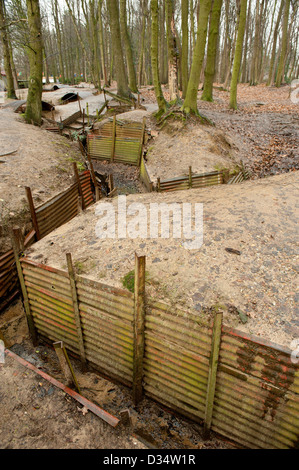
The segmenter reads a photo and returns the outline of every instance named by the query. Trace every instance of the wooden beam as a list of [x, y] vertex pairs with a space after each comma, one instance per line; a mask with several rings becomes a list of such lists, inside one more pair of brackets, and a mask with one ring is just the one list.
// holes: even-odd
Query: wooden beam
[[80, 178], [76, 162], [73, 162], [73, 166], [76, 180], [78, 185], [78, 189], [79, 197], [81, 197], [82, 201], [82, 208], [84, 211], [85, 207], [85, 204], [84, 197], [81, 184]]
[[63, 373], [67, 381], [67, 386], [71, 388], [75, 388], [79, 394], [80, 392], [81, 394], [80, 388], [78, 383], [72, 366], [70, 361], [66, 350], [62, 341], [58, 341], [58, 342], [53, 343], [54, 348], [56, 353]]
[[143, 393], [143, 363], [145, 343], [145, 275], [146, 259], [144, 255], [140, 257], [135, 253], [135, 281], [134, 320], [134, 350], [133, 373], [133, 400], [136, 407], [142, 399]]
[[31, 216], [32, 221], [35, 231], [37, 240], [40, 240], [41, 238], [38, 223], [34, 205], [31, 189], [30, 187], [26, 187], [25, 190], [26, 190], [26, 194], [29, 205]]
[[115, 161], [114, 160], [115, 153], [116, 137], [116, 116], [114, 116], [113, 119], [113, 124], [112, 137], [112, 141], [111, 158], [111, 162]]
[[75, 274], [72, 261], [72, 257], [70, 253], [67, 253], [66, 256], [68, 270], [71, 289], [72, 299], [74, 312], [75, 320], [77, 331], [77, 336], [80, 354], [82, 364], [85, 369], [86, 363], [86, 357], [83, 338], [81, 320], [80, 315], [78, 298], [76, 285], [76, 281]]
[[223, 317], [223, 313], [217, 313], [214, 318], [212, 342], [210, 360], [209, 369], [209, 373], [207, 389], [206, 404], [205, 414], [204, 431], [204, 439], [208, 439], [210, 435], [210, 432], [212, 421], [214, 402], [218, 364], [220, 348], [222, 327]]
[[11, 239], [15, 260], [16, 266], [21, 287], [22, 291], [23, 298], [26, 317], [30, 335], [34, 345], [38, 344], [37, 343], [37, 334], [32, 314], [30, 308], [29, 300], [26, 287], [22, 269], [19, 257], [19, 248], [16, 235], [13, 229], [11, 232]]

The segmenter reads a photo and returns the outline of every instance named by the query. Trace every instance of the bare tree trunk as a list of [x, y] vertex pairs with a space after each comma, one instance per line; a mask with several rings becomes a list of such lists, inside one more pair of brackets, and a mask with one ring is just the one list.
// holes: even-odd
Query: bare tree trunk
[[168, 81], [169, 85], [170, 101], [174, 101], [179, 98], [178, 81], [178, 54], [176, 37], [175, 33], [174, 10], [174, 4], [173, 0], [166, 0], [166, 19], [167, 33], [168, 55]]
[[28, 123], [37, 125], [41, 125], [41, 119], [42, 105], [41, 101], [42, 93], [42, 84], [43, 44], [41, 30], [41, 20], [39, 2], [38, 0], [26, 0], [30, 41], [27, 47], [27, 52], [29, 57], [30, 69], [29, 87], [27, 99], [25, 118]]
[[12, 68], [10, 53], [9, 43], [7, 30], [5, 26], [5, 11], [4, 0], [0, 0], [0, 36], [3, 48], [4, 62], [4, 66], [6, 75], [7, 85], [7, 98], [12, 99], [16, 99], [15, 89], [14, 84]]
[[107, 3], [110, 19], [111, 35], [113, 54], [115, 65], [115, 70], [119, 95], [125, 97], [129, 97], [130, 95], [123, 57], [123, 52], [122, 48], [120, 26], [119, 17], [119, 13], [118, 0], [109, 0]]
[[285, 67], [287, 57], [287, 53], [288, 31], [288, 25], [290, 9], [290, 0], [286, 0], [285, 5], [283, 24], [282, 41], [282, 47], [280, 57], [275, 85], [277, 86], [275, 87], [280, 87], [283, 81], [284, 77]]

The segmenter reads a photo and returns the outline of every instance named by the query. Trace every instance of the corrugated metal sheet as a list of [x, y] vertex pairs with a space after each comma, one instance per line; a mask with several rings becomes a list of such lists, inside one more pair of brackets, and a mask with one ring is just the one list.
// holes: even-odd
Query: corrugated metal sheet
[[[299, 438], [299, 366], [292, 363], [289, 350], [230, 328], [223, 326], [222, 331], [212, 421], [213, 430], [245, 447], [254, 448], [298, 448]], [[163, 302], [146, 299], [144, 371], [143, 381], [146, 395], [201, 424], [205, 418], [207, 391], [212, 345], [212, 322], [196, 312], [184, 311]], [[76, 275], [76, 284], [84, 344], [87, 360], [106, 375], [132, 386], [134, 352], [134, 296], [129, 292]], [[22, 263], [32, 314], [39, 334], [53, 341], [62, 339], [71, 351], [78, 353], [78, 342], [68, 273], [23, 259]]]
[[158, 191], [165, 192], [184, 190], [191, 188], [196, 188], [205, 187], [213, 185], [223, 184], [223, 172], [212, 172], [210, 173], [200, 175], [192, 174], [192, 184], [190, 184], [190, 180], [189, 176], [183, 176], [161, 181], [157, 187]]
[[[66, 223], [79, 214], [78, 213], [78, 200], [79, 192], [77, 182], [69, 188], [53, 198], [35, 210], [41, 238], [43, 238], [57, 228]], [[80, 181], [86, 208], [94, 202], [93, 197], [90, 172], [86, 171], [80, 175]]]
[[211, 347], [211, 327], [198, 316], [175, 309], [161, 302], [152, 302], [147, 306], [145, 336], [144, 385], [146, 393], [153, 398], [171, 407], [174, 405], [179, 412], [193, 417], [196, 421], [204, 419], [206, 393], [209, 369], [209, 359]]
[[[142, 145], [141, 141], [144, 133], [143, 127], [139, 123], [124, 124], [118, 121], [117, 120], [115, 130], [115, 138], [113, 134], [113, 123], [109, 122], [104, 125], [93, 134], [88, 135], [88, 151], [91, 158], [102, 160], [112, 160], [117, 163], [121, 163], [135, 165], [139, 166]], [[113, 146], [114, 148], [113, 158], [112, 156]]]

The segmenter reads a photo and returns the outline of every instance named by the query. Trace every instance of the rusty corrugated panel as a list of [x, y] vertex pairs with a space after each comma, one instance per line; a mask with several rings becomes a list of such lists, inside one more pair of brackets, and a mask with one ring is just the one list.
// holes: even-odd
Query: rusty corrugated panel
[[100, 368], [104, 373], [112, 375], [128, 385], [132, 384], [133, 364], [133, 334], [134, 300], [132, 294], [126, 291], [89, 280], [78, 276], [77, 279], [77, 288], [80, 314], [83, 328], [83, 335], [87, 359]]
[[147, 309], [146, 319], [144, 373], [145, 390], [148, 395], [181, 412], [198, 420], [204, 418], [206, 394], [209, 370], [209, 359], [211, 347], [211, 329], [207, 322], [198, 315], [176, 309], [164, 303], [151, 301]]
[[233, 439], [241, 444], [251, 448], [291, 448], [298, 445], [299, 429], [299, 374], [298, 365], [291, 363], [291, 351], [278, 348], [271, 344], [224, 326], [223, 330], [219, 362], [212, 427], [216, 431]]

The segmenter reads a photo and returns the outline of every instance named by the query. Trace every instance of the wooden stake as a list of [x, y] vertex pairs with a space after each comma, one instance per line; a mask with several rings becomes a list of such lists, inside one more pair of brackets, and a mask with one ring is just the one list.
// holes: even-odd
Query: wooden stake
[[189, 188], [192, 188], [192, 168], [190, 165], [189, 170]]
[[18, 248], [19, 250], [17, 239], [13, 229], [11, 232], [11, 238], [15, 261], [19, 279], [22, 291], [23, 298], [26, 317], [29, 330], [32, 341], [35, 346], [37, 343], [37, 334], [34, 323], [33, 317], [31, 313], [29, 301], [21, 264], [19, 258], [19, 253]]
[[67, 353], [67, 352], [62, 341], [60, 341], [53, 343], [53, 344], [56, 354], [57, 354], [62, 371], [67, 381], [67, 386], [71, 388], [75, 388], [80, 395], [81, 393], [75, 374]]
[[78, 189], [79, 197], [81, 197], [82, 201], [82, 208], [84, 211], [85, 207], [85, 204], [84, 197], [83, 193], [80, 179], [78, 171], [77, 164], [76, 162], [73, 162], [73, 166], [76, 180], [78, 185]]
[[115, 161], [114, 160], [115, 153], [116, 137], [116, 116], [114, 116], [113, 119], [113, 124], [112, 139], [112, 143], [111, 158], [111, 162]]
[[32, 193], [30, 187], [25, 187], [27, 198], [29, 205], [31, 216], [32, 221], [36, 234], [37, 241], [38, 240], [42, 239], [41, 238], [39, 229], [33, 200]]
[[208, 383], [207, 387], [206, 408], [205, 412], [204, 433], [204, 439], [209, 439], [211, 426], [212, 422], [214, 402], [218, 364], [220, 348], [222, 327], [223, 315], [222, 313], [217, 313], [214, 318], [213, 332], [212, 341], [212, 345], [210, 358], [209, 371]]
[[143, 364], [145, 340], [145, 332], [144, 334], [145, 326], [145, 272], [146, 260], [145, 256], [139, 257], [136, 253], [135, 258], [135, 293], [134, 316], [134, 351], [133, 374], [133, 400], [136, 407], [142, 399], [143, 392], [143, 388], [142, 384], [143, 380]]
[[146, 123], [146, 117], [144, 117], [143, 120], [142, 133], [140, 143], [140, 151], [139, 156], [138, 165], [140, 168], [141, 162], [141, 160], [143, 155], [144, 139]]
[[96, 202], [100, 200], [100, 192], [98, 184], [96, 178], [93, 165], [92, 160], [89, 154], [87, 156], [88, 161], [90, 165], [90, 171], [92, 179], [95, 189]]
[[70, 282], [71, 288], [72, 299], [74, 311], [75, 320], [77, 329], [77, 333], [79, 348], [80, 352], [81, 362], [84, 368], [86, 365], [86, 358], [82, 330], [78, 298], [77, 294], [76, 281], [75, 274], [72, 261], [72, 257], [69, 252], [66, 256], [67, 263]]

